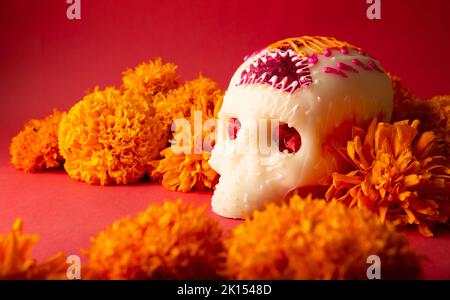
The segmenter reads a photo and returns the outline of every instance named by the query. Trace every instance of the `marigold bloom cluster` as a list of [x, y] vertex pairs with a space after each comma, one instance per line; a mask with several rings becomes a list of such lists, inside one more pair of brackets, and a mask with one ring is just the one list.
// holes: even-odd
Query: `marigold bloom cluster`
[[212, 279], [217, 278], [217, 271], [222, 260], [221, 254], [223, 250], [221, 232], [217, 223], [205, 215], [205, 207], [196, 208], [179, 200], [175, 202], [165, 201], [163, 205], [152, 205], [146, 210], [140, 213], [134, 218], [124, 218], [115, 222], [109, 227], [91, 240], [92, 244], [84, 253], [88, 259], [87, 266], [87, 278], [96, 279]]
[[59, 111], [55, 109], [53, 113], [41, 120], [33, 119], [26, 123], [23, 130], [16, 136], [12, 140], [10, 147], [11, 163], [18, 169], [23, 170], [26, 172], [35, 172], [42, 171], [46, 169], [59, 167], [64, 161], [63, 157], [59, 154], [57, 133], [60, 121], [63, 114]]
[[394, 92], [394, 104], [392, 121], [413, 120], [417, 119], [421, 121], [420, 131], [434, 131], [436, 135], [436, 143], [435, 154], [439, 154], [448, 157], [450, 153], [450, 95], [444, 95], [432, 97], [431, 99], [423, 100], [419, 98], [404, 86], [400, 78], [396, 76], [390, 75]]
[[178, 88], [168, 91], [166, 94], [160, 93], [155, 96], [155, 106], [158, 114], [166, 125], [170, 126], [175, 119], [180, 118], [189, 118], [192, 111], [202, 111], [205, 115], [212, 116], [214, 113], [215, 107], [221, 103], [224, 94], [222, 90], [218, 88], [216, 83], [212, 80], [206, 77], [201, 76], [194, 80], [186, 82]]
[[265, 210], [255, 212], [252, 218], [247, 218], [244, 223], [234, 228], [229, 238], [225, 242], [226, 254], [225, 273], [229, 278], [246, 280], [303, 279], [367, 279], [368, 257], [372, 255], [378, 255], [382, 263], [382, 279], [415, 279], [421, 276], [420, 259], [409, 245], [405, 236], [396, 232], [390, 224], [382, 225], [375, 215], [366, 210], [351, 209], [338, 202], [328, 203], [324, 200], [314, 199], [310, 196], [304, 199], [295, 194], [289, 202], [282, 205], [269, 204]]
[[160, 57], [140, 64], [133, 69], [127, 69], [123, 74], [122, 80], [123, 84], [122, 87], [125, 97], [132, 97], [141, 96], [152, 104], [153, 104], [153, 97], [158, 93], [165, 93], [179, 86], [179, 78], [176, 72], [177, 65], [170, 63], [164, 63]]
[[437, 146], [435, 150], [435, 154], [441, 155], [446, 157], [450, 157], [450, 95], [444, 95], [442, 96], [436, 96], [428, 100], [423, 101], [415, 108], [417, 116], [421, 121], [422, 126], [421, 130], [432, 130], [436, 135], [436, 142]]
[[[154, 168], [151, 173], [152, 180], [161, 180], [163, 186], [167, 189], [173, 191], [186, 192], [193, 189], [200, 190], [213, 189], [219, 178], [219, 174], [209, 165], [208, 161], [211, 155], [211, 151], [215, 141], [214, 133], [201, 130], [201, 134], [194, 131], [194, 119], [192, 115], [190, 118], [190, 135], [186, 137], [178, 131], [172, 140], [173, 145], [165, 149], [161, 152], [163, 159], [152, 162]], [[174, 145], [182, 144], [182, 142], [190, 144], [181, 146], [188, 151], [181, 151], [183, 149], [177, 149], [182, 153], [176, 153], [173, 151], [179, 147]], [[178, 135], [187, 140], [177, 141]], [[204, 149], [205, 145], [209, 149]], [[186, 128], [180, 128], [181, 131]], [[198, 153], [195, 152], [198, 148]]]
[[74, 105], [62, 119], [60, 124], [58, 137], [60, 151], [66, 161], [64, 165], [66, 171], [71, 177], [88, 183], [105, 185], [110, 184], [124, 184], [136, 182], [144, 175], [148, 167], [148, 163], [158, 157], [161, 150], [166, 146], [168, 134], [158, 118], [154, 116], [154, 111], [146, 101], [139, 97], [124, 99], [119, 91], [113, 88], [107, 88], [103, 91], [96, 88], [93, 92], [85, 96], [81, 101]]
[[[214, 187], [218, 180], [219, 175], [209, 166], [208, 161], [210, 157], [210, 153], [215, 140], [213, 127], [211, 132], [202, 130], [200, 136], [194, 132], [194, 112], [198, 111], [202, 112], [202, 120], [204, 123], [207, 119], [217, 117], [223, 98], [223, 93], [217, 86], [215, 82], [210, 79], [200, 76], [199, 78], [188, 82], [178, 88], [171, 91], [165, 95], [159, 94], [156, 97], [156, 104], [157, 112], [167, 125], [172, 123], [176, 118], [185, 118], [189, 120], [190, 124], [190, 134], [187, 138], [190, 150], [179, 153], [174, 153], [173, 148], [169, 147], [161, 152], [163, 159], [152, 162], [151, 178], [155, 180], [161, 180], [164, 187], [173, 191], [187, 192], [193, 189], [201, 190], [210, 189]], [[172, 145], [178, 145], [177, 139], [180, 134], [180, 130], [184, 130], [186, 128], [177, 128], [173, 134]], [[198, 154], [194, 149], [194, 147], [200, 149]], [[204, 149], [204, 145], [209, 145], [209, 149]]]
[[393, 97], [393, 112], [392, 121], [401, 121], [407, 119], [414, 119], [418, 118], [414, 115], [418, 112], [415, 111], [416, 106], [423, 100], [416, 96], [413, 92], [406, 88], [400, 78], [391, 74], [387, 74], [391, 80], [394, 94]]
[[450, 202], [448, 196], [450, 192], [450, 171], [446, 157], [432, 155], [436, 139], [435, 134], [431, 131], [421, 133], [418, 131], [419, 121], [409, 122], [403, 121], [392, 124], [384, 123], [379, 123], [374, 119], [366, 132], [360, 128], [354, 128], [352, 140], [347, 143], [347, 149], [342, 151], [344, 156], [352, 163], [354, 169], [350, 172], [345, 174], [336, 173], [332, 174], [332, 182], [326, 194], [326, 200], [336, 199], [349, 207], [364, 207], [376, 213], [382, 222], [388, 220], [396, 224], [415, 224], [423, 235], [432, 237], [431, 226], [436, 223], [446, 223], [450, 214]]

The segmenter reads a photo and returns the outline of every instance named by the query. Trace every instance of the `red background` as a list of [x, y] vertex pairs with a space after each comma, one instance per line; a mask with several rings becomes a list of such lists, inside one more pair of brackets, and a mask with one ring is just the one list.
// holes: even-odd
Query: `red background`
[[[323, 35], [334, 36], [364, 48], [377, 57], [386, 69], [402, 77], [407, 86], [423, 98], [439, 94], [448, 94], [450, 62], [446, 55], [450, 45], [448, 34], [450, 22], [450, 0], [411, 1], [397, 0], [382, 0], [382, 20], [367, 20], [366, 15], [366, 0], [254, 1], [222, 0], [208, 1], [81, 0], [81, 20], [70, 21], [66, 17], [66, 0], [27, 1], [23, 0], [1, 0], [0, 6], [0, 231], [5, 232], [17, 215], [24, 218], [27, 231], [41, 233], [41, 241], [33, 253], [40, 259], [58, 250], [71, 254], [88, 245], [88, 238], [117, 218], [143, 210], [150, 202], [179, 197], [199, 203], [209, 204], [210, 193], [169, 193], [157, 184], [144, 183], [132, 186], [112, 187], [97, 187], [74, 181], [61, 171], [32, 175], [16, 171], [10, 166], [7, 150], [10, 140], [21, 128], [25, 121], [33, 117], [44, 117], [54, 107], [66, 110], [83, 96], [85, 91], [96, 86], [119, 85], [121, 72], [126, 68], [157, 56], [177, 63], [183, 80], [193, 79], [200, 71], [216, 80], [223, 89], [244, 56], [282, 38], [305, 35]], [[450, 278], [450, 261], [446, 258], [450, 250], [450, 236], [448, 232], [439, 234], [437, 238], [425, 239], [410, 231], [409, 237], [420, 253], [430, 257], [425, 265], [428, 278]], [[237, 222], [215, 216], [227, 229]]]

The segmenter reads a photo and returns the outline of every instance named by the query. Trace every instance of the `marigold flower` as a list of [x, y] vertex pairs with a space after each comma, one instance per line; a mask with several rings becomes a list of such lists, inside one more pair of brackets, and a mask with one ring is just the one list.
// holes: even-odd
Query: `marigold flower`
[[332, 178], [332, 183], [325, 196], [328, 201], [334, 198], [351, 207], [365, 207], [377, 214], [382, 222], [388, 220], [397, 225], [416, 224], [422, 235], [432, 236], [430, 226], [436, 223], [446, 223], [450, 214], [449, 196], [450, 188], [450, 170], [447, 166], [446, 157], [432, 155], [436, 135], [431, 131], [418, 133], [419, 120], [411, 123], [403, 121], [392, 124], [382, 123], [377, 123], [375, 118], [366, 132], [360, 128], [354, 128], [352, 140], [347, 143], [347, 149], [342, 151], [343, 155], [353, 164], [354, 170], [346, 174], [333, 173]]
[[383, 279], [415, 279], [421, 276], [420, 259], [409, 245], [405, 236], [395, 231], [391, 224], [381, 224], [373, 214], [365, 210], [351, 209], [337, 202], [328, 203], [323, 200], [314, 199], [310, 196], [303, 199], [296, 194], [286, 203], [281, 205], [269, 204], [265, 210], [256, 212], [242, 224], [233, 229], [229, 238], [225, 240], [226, 258], [224, 273], [231, 279], [245, 280], [306, 279], [312, 280], [323, 279], [367, 279], [368, 257], [372, 255], [378, 255], [381, 261], [382, 269], [381, 275]]
[[[217, 182], [219, 176], [208, 164], [211, 149], [214, 144], [214, 128], [209, 132], [202, 129], [201, 136], [194, 131], [194, 112], [198, 111], [202, 112], [202, 120], [203, 122], [210, 118], [216, 117], [222, 103], [223, 97], [223, 93], [217, 86], [215, 82], [210, 79], [200, 76], [198, 79], [187, 82], [182, 86], [177, 89], [171, 91], [165, 95], [159, 93], [155, 98], [156, 106], [158, 113], [168, 126], [177, 118], [188, 118], [190, 123], [190, 136], [186, 138], [179, 132], [186, 129], [181, 127], [176, 129], [171, 145], [177, 145], [182, 142], [175, 140], [180, 135], [189, 141], [189, 145], [183, 145], [184, 150], [174, 154], [173, 147], [168, 147], [161, 152], [163, 159], [151, 162], [152, 167], [149, 171], [153, 180], [161, 180], [164, 187], [173, 191], [187, 192], [194, 188], [198, 190], [212, 189]], [[204, 145], [212, 147], [204, 149]]]
[[160, 152], [167, 144], [168, 134], [159, 119], [154, 116], [154, 111], [146, 101], [139, 97], [123, 99], [119, 91], [111, 87], [100, 91], [97, 87], [93, 92], [84, 97], [81, 101], [74, 105], [61, 121], [59, 129], [59, 145], [61, 153], [66, 161], [64, 166], [69, 175], [73, 178], [90, 183], [103, 185], [110, 184], [123, 184], [132, 183], [140, 179], [145, 173], [149, 162], [157, 158]]
[[437, 146], [435, 152], [446, 157], [450, 157], [450, 95], [443, 96], [436, 96], [428, 100], [422, 101], [421, 106], [416, 109], [422, 114], [418, 116], [422, 122], [421, 130], [433, 130], [436, 134], [436, 142]]
[[217, 277], [216, 271], [222, 260], [223, 245], [221, 239], [221, 233], [218, 223], [205, 215], [205, 207], [193, 208], [192, 204], [186, 204], [179, 200], [175, 202], [167, 201], [162, 205], [151, 204], [148, 209], [140, 213], [134, 218], [126, 217], [115, 222], [105, 230], [92, 239], [90, 248], [82, 252], [89, 258], [85, 268], [87, 278], [92, 279], [212, 279]]
[[[187, 192], [194, 188], [198, 190], [212, 189], [217, 183], [219, 176], [217, 172], [211, 168], [208, 162], [215, 139], [214, 132], [203, 131], [196, 133], [194, 129], [194, 119], [192, 115], [190, 118], [190, 134], [187, 138], [179, 131], [187, 129], [180, 127], [172, 141], [172, 146], [168, 147], [161, 152], [163, 158], [152, 162], [151, 164], [154, 168], [151, 172], [151, 178], [154, 180], [162, 180], [162, 185], [167, 189], [172, 191]], [[189, 140], [189, 145], [182, 145], [182, 140], [178, 141], [179, 135], [184, 141]], [[181, 152], [174, 151], [174, 147]], [[203, 148], [207, 145], [207, 149]]]
[[436, 96], [428, 100], [423, 100], [419, 98], [405, 87], [398, 76], [389, 75], [392, 82], [394, 93], [394, 105], [392, 121], [413, 120], [417, 119], [421, 121], [420, 127], [420, 131], [434, 131], [437, 136], [436, 141], [435, 154], [443, 155], [447, 157], [450, 155], [449, 151], [450, 147], [450, 95], [440, 96]]
[[157, 113], [163, 120], [166, 125], [170, 126], [175, 119], [180, 118], [186, 118], [190, 116], [191, 110], [196, 111], [201, 111], [205, 114], [209, 115], [213, 115], [216, 105], [221, 102], [224, 94], [222, 90], [218, 88], [216, 83], [212, 80], [201, 75], [196, 80], [188, 81], [183, 85], [176, 89], [171, 90], [165, 94], [161, 93], [157, 94], [154, 98]]
[[53, 113], [41, 120], [33, 119], [26, 123], [23, 130], [16, 136], [12, 140], [10, 148], [11, 161], [15, 168], [23, 170], [26, 172], [37, 172], [46, 169], [59, 167], [64, 161], [63, 157], [59, 154], [57, 134], [59, 123], [63, 114], [55, 109]]
[[422, 100], [404, 86], [402, 80], [398, 77], [392, 74], [388, 74], [391, 80], [394, 94], [393, 99], [393, 110], [392, 121], [401, 121], [407, 119], [417, 119], [417, 113], [416, 106], [420, 104]]
[[65, 279], [66, 270], [68, 266], [66, 263], [66, 256], [59, 252], [39, 265], [34, 259], [29, 258], [32, 248], [37, 242], [39, 238], [37, 234], [27, 235], [23, 234], [23, 220], [17, 219], [8, 234], [4, 235], [0, 233], [0, 280], [9, 279], [31, 279], [35, 280], [50, 279]]
[[128, 69], [124, 72], [122, 77], [124, 94], [127, 97], [136, 95], [141, 96], [151, 103], [153, 103], [153, 96], [160, 92], [165, 93], [170, 90], [178, 87], [178, 76], [176, 72], [177, 65], [170, 63], [164, 63], [161, 58], [156, 58], [155, 60], [142, 63], [133, 69]]

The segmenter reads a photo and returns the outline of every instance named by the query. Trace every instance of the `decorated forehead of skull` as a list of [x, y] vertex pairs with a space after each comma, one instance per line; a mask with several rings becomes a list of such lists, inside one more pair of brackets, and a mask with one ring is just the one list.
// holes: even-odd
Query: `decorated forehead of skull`
[[[339, 131], [343, 124], [362, 125], [376, 117], [389, 120], [392, 112], [392, 89], [391, 84], [379, 61], [360, 48], [339, 40], [327, 37], [298, 37], [279, 41], [247, 57], [232, 77], [219, 114], [220, 124], [226, 124], [228, 131], [226, 135], [219, 135], [209, 163], [221, 176], [212, 200], [213, 211], [223, 216], [239, 218], [255, 209], [261, 208], [267, 203], [281, 199], [292, 190], [299, 187], [315, 185], [320, 179], [339, 169], [336, 156], [325, 151], [325, 144], [334, 139], [346, 139]], [[233, 149], [250, 141], [253, 134], [249, 128], [256, 126], [251, 121], [256, 119], [275, 119], [279, 121], [278, 151], [267, 156], [257, 152], [239, 153], [228, 153], [224, 151], [226, 147]]]
[[[348, 73], [358, 73], [361, 71], [374, 71], [383, 72], [376, 61], [363, 50], [348, 43], [331, 38], [323, 37], [298, 37], [280, 41], [270, 45], [266, 48], [251, 55], [245, 58], [244, 70], [239, 70], [239, 74], [238, 82], [233, 82], [237, 85], [258, 84], [268, 84], [278, 89], [292, 93], [298, 88], [307, 87], [314, 81], [311, 75], [311, 69], [319, 63], [319, 57], [325, 58], [338, 59], [343, 57], [341, 56], [352, 57], [350, 65], [343, 61], [336, 61], [335, 66], [327, 66], [322, 69], [322, 72], [338, 76], [344, 78], [348, 77]], [[363, 56], [362, 61], [355, 56]]]

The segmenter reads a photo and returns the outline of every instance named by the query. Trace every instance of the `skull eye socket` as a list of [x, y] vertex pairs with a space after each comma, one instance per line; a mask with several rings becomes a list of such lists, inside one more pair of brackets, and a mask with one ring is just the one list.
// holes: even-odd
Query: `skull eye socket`
[[288, 153], [294, 153], [298, 152], [301, 147], [302, 143], [301, 141], [301, 137], [298, 131], [293, 127], [289, 127], [288, 124], [284, 123], [280, 123], [278, 127], [278, 148], [280, 152], [284, 152], [286, 149]]
[[236, 139], [237, 135], [238, 132], [241, 127], [241, 125], [240, 121], [236, 118], [231, 118], [227, 120], [227, 129], [229, 138], [232, 140]]

